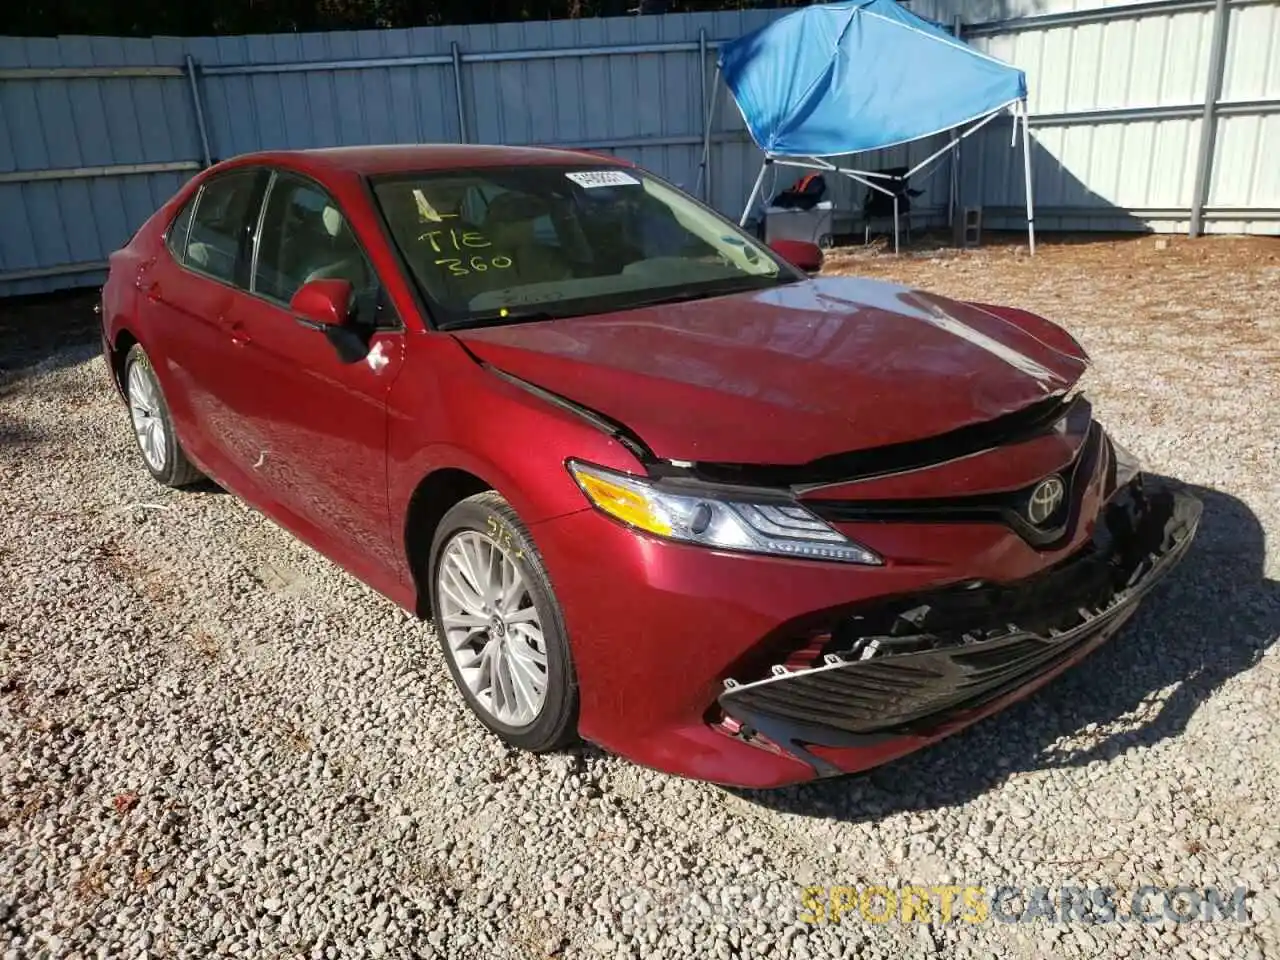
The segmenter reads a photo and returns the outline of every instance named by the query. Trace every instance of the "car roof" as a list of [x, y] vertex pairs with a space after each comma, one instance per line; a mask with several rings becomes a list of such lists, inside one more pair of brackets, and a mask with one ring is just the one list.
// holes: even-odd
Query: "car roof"
[[499, 166], [584, 164], [630, 166], [629, 162], [614, 157], [569, 149], [459, 144], [394, 144], [390, 145], [340, 147], [256, 153], [235, 158], [237, 163], [275, 163], [303, 169], [339, 171], [363, 175], [377, 175], [430, 170], [444, 170]]

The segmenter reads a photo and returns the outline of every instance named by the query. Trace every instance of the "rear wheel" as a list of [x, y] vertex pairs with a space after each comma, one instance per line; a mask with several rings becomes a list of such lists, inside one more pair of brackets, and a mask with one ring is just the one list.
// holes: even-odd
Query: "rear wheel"
[[447, 513], [437, 529], [430, 556], [432, 604], [438, 637], [451, 674], [472, 711], [488, 728], [512, 746], [537, 752], [553, 750], [576, 738], [577, 687], [562, 616], [537, 548], [513, 508], [492, 490], [464, 499]]
[[140, 345], [135, 344], [127, 354], [124, 371], [124, 382], [131, 420], [141, 456], [148, 470], [157, 481], [170, 487], [181, 487], [201, 479], [202, 474], [187, 458], [178, 441], [169, 410], [149, 359]]

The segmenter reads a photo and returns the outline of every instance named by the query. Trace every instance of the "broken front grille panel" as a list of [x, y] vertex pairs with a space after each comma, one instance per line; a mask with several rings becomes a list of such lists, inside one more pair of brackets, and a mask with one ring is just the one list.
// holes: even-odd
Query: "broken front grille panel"
[[957, 714], [978, 708], [1016, 689], [1070, 657], [1081, 645], [1124, 622], [1140, 598], [1188, 547], [1201, 514], [1199, 500], [1168, 488], [1147, 492], [1136, 482], [1111, 501], [1092, 543], [1066, 561], [1022, 582], [1000, 585], [974, 582], [882, 602], [836, 623], [812, 667], [775, 666], [768, 677], [744, 684], [729, 679], [718, 703], [745, 738], [757, 732], [786, 749], [806, 743], [834, 746], [855, 745], [869, 737], [929, 732]]

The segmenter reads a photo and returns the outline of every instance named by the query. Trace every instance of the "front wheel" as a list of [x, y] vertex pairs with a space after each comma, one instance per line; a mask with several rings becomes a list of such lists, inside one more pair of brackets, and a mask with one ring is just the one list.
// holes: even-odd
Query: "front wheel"
[[576, 735], [578, 697], [577, 686], [562, 616], [541, 558], [524, 525], [505, 499], [491, 490], [462, 500], [444, 516], [434, 538], [430, 558], [432, 604], [438, 638], [451, 674], [471, 710], [492, 731], [510, 745], [535, 752], [550, 751], [570, 743]]

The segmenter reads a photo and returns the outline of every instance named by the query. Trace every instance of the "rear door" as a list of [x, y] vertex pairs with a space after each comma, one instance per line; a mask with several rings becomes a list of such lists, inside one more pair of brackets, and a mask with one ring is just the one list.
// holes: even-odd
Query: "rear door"
[[243, 458], [238, 442], [237, 419], [246, 385], [239, 375], [237, 335], [229, 314], [237, 296], [237, 284], [247, 284], [252, 235], [269, 172], [260, 168], [236, 169], [209, 179], [175, 218], [166, 236], [166, 249], [138, 274], [147, 344], [185, 449], [216, 476], [229, 482]]
[[[383, 296], [382, 285], [336, 201], [319, 183], [292, 173], [278, 172], [272, 176], [258, 229], [249, 291], [239, 296], [232, 312], [245, 340], [239, 359], [244, 377], [255, 386], [247, 408], [245, 436], [253, 441], [251, 472], [273, 500], [310, 526], [311, 539], [334, 547], [329, 552], [353, 567], [369, 561], [397, 571], [400, 559], [392, 552], [388, 514], [386, 473], [387, 395], [403, 360], [403, 332]], [[287, 307], [298, 287], [312, 279], [343, 279], [352, 282], [356, 305], [351, 330], [331, 335], [298, 323]]]

